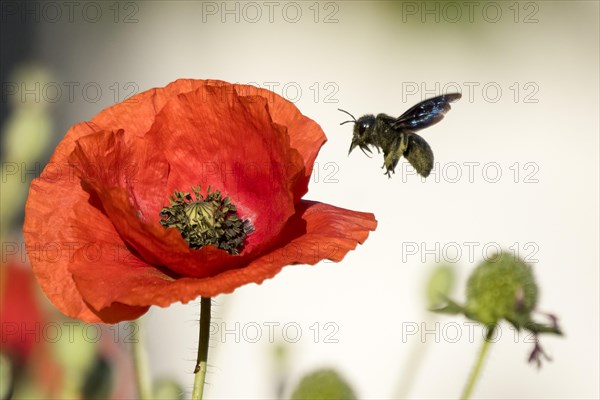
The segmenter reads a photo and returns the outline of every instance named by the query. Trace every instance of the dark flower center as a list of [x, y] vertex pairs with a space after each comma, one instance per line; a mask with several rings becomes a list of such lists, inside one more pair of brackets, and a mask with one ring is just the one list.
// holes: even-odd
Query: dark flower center
[[254, 229], [248, 219], [243, 220], [239, 218], [236, 207], [232, 204], [229, 197], [222, 198], [220, 191], [211, 192], [210, 185], [204, 198], [200, 193], [200, 186], [192, 188], [195, 199], [187, 192], [176, 191], [170, 199], [171, 206], [162, 208], [159, 215], [164, 218], [160, 222], [166, 228], [178, 228], [183, 238], [191, 248], [198, 249], [206, 245], [212, 245], [227, 251], [231, 254], [238, 254], [243, 247], [244, 240]]

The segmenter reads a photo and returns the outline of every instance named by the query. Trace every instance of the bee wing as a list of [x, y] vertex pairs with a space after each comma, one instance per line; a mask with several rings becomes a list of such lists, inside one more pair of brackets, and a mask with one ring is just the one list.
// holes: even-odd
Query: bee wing
[[414, 133], [409, 133], [407, 147], [403, 155], [421, 176], [426, 177], [430, 174], [433, 167], [434, 161], [434, 155], [428, 143], [420, 136]]
[[395, 120], [392, 124], [392, 128], [398, 130], [404, 130], [417, 131], [435, 124], [444, 118], [444, 116], [451, 108], [449, 103], [458, 100], [463, 96], [459, 93], [452, 93], [428, 99], [412, 107]]

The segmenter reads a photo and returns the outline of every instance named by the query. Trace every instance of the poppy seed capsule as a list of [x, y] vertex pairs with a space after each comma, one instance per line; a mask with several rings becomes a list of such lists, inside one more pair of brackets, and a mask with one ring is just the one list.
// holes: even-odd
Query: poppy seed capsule
[[228, 197], [222, 198], [220, 191], [211, 192], [210, 186], [205, 197], [200, 194], [200, 186], [192, 188], [196, 199], [193, 199], [190, 193], [176, 191], [170, 200], [171, 205], [162, 209], [160, 214], [164, 219], [160, 221], [165, 228], [177, 228], [188, 245], [194, 249], [199, 249], [206, 245], [212, 245], [227, 251], [231, 254], [238, 254], [243, 247], [244, 240], [254, 229], [248, 220], [241, 220], [237, 214], [237, 210]]
[[535, 308], [538, 297], [538, 288], [535, 282], [531, 267], [520, 259], [507, 252], [502, 252], [481, 263], [470, 276], [467, 283], [467, 304], [466, 308], [472, 317], [487, 325], [493, 325], [498, 323], [500, 319], [519, 320], [521, 316], [527, 316]]

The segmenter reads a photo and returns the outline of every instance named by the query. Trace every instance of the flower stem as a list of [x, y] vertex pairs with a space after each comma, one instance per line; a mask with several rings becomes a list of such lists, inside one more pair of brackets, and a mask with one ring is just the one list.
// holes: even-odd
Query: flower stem
[[488, 331], [485, 339], [483, 344], [481, 348], [475, 365], [472, 371], [463, 391], [461, 395], [461, 400], [466, 400], [470, 398], [476, 382], [479, 376], [484, 361], [491, 342], [490, 340], [493, 336], [495, 331], [495, 324], [494, 326], [488, 327]]
[[141, 323], [139, 319], [131, 322], [133, 329], [132, 352], [135, 376], [138, 394], [138, 398], [141, 400], [149, 400], [151, 397], [151, 387], [147, 356], [146, 350], [142, 339], [141, 328]]
[[197, 360], [194, 372], [195, 376], [192, 394], [192, 400], [201, 400], [203, 395], [204, 386], [207, 367], [207, 363], [209, 342], [209, 335], [211, 315], [211, 298], [207, 298], [201, 297], [201, 304], [200, 325], [199, 334], [199, 343]]

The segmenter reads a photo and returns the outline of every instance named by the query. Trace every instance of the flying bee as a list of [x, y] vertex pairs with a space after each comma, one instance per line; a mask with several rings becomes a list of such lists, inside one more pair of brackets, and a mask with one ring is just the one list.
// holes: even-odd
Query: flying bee
[[460, 99], [462, 95], [458, 93], [452, 93], [428, 99], [414, 106], [397, 118], [381, 113], [376, 116], [372, 115], [365, 115], [356, 120], [354, 116], [345, 110], [337, 109], [349, 115], [354, 119], [339, 124], [354, 123], [353, 136], [349, 153], [358, 146], [369, 158], [371, 152], [369, 145], [374, 146], [378, 151], [382, 150], [384, 155], [384, 163], [382, 167], [386, 169], [385, 174], [391, 178], [391, 173], [395, 173], [395, 168], [403, 155], [421, 176], [427, 177], [433, 168], [434, 158], [433, 153], [428, 143], [415, 132], [438, 123], [451, 108], [449, 103]]

